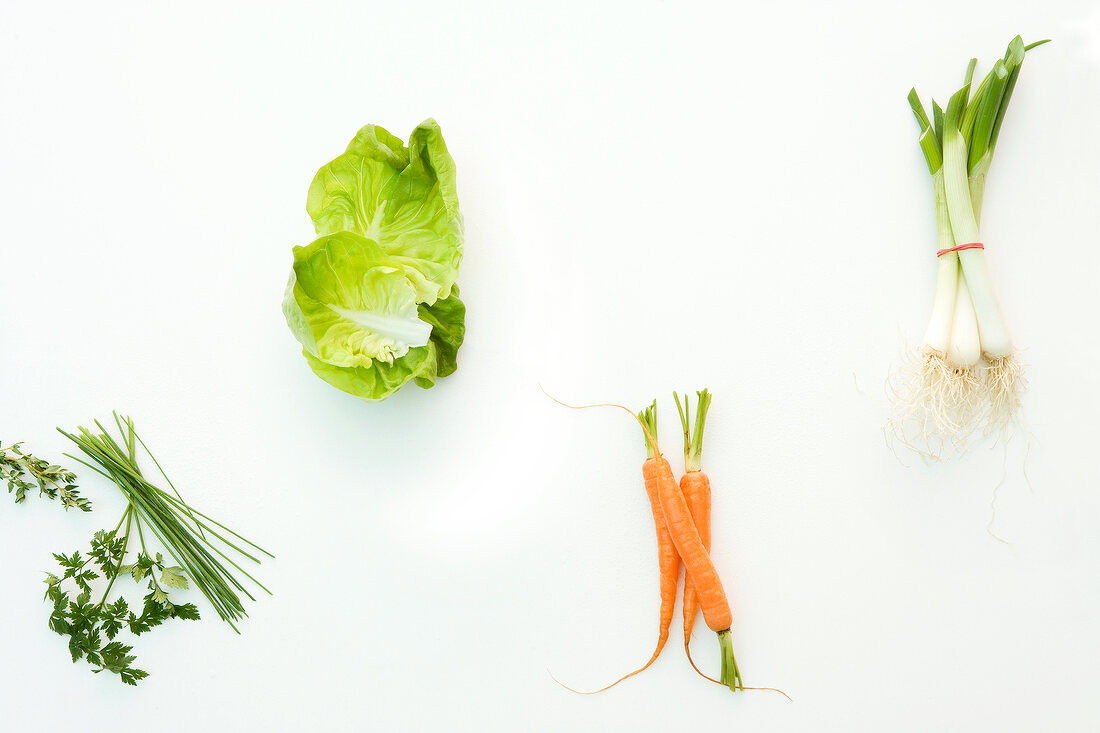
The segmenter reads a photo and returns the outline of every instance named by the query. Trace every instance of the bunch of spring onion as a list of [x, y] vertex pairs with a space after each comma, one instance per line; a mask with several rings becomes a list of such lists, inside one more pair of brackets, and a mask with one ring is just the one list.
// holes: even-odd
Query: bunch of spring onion
[[936, 212], [938, 269], [937, 286], [932, 314], [917, 361], [891, 386], [896, 409], [890, 425], [894, 434], [927, 458], [942, 458], [965, 449], [974, 437], [1000, 434], [1016, 420], [1025, 383], [1019, 361], [994, 292], [979, 231], [979, 223], [987, 175], [1003, 121], [1026, 52], [1047, 40], [1025, 46], [1018, 35], [971, 95], [976, 59], [970, 59], [963, 86], [950, 97], [945, 111], [933, 100], [931, 120], [914, 88], [908, 98], [921, 130], [919, 143], [932, 179]]

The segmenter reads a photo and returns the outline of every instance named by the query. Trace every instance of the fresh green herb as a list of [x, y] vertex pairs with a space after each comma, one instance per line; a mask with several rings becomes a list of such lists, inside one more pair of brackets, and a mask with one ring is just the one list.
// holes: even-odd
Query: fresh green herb
[[435, 120], [427, 120], [414, 130], [407, 145], [378, 125], [363, 126], [344, 152], [319, 170], [307, 194], [307, 209], [319, 238], [306, 247], [295, 247], [293, 267], [284, 298], [282, 311], [314, 374], [336, 387], [370, 402], [385, 399], [411, 380], [424, 389], [457, 369], [457, 352], [464, 338], [465, 309], [455, 283], [462, 254], [463, 223], [458, 204], [454, 163]]
[[[74, 662], [83, 657], [100, 671], [104, 669], [118, 674], [124, 683], [133, 684], [148, 675], [132, 667], [131, 648], [113, 640], [124, 624], [138, 635], [170, 618], [198, 619], [198, 609], [192, 604], [174, 604], [169, 600], [168, 589], [187, 589], [191, 582], [211, 603], [221, 618], [237, 631], [236, 621], [247, 615], [240, 594], [255, 599], [222, 561], [266, 592], [271, 593], [227, 553], [258, 563], [259, 559], [239, 545], [247, 545], [258, 553], [274, 556], [186, 503], [136, 432], [131, 419], [113, 415], [122, 442], [116, 441], [97, 420], [98, 434], [80, 427], [76, 434], [59, 431], [75, 443], [90, 461], [68, 456], [115, 482], [128, 504], [114, 530], [96, 533], [88, 557], [54, 555], [65, 572], [61, 575], [47, 573], [47, 597], [55, 603], [49, 626], [58, 633], [70, 636], [69, 646]], [[124, 599], [108, 600], [117, 578], [125, 573], [139, 582], [147, 579], [149, 592], [140, 616], [128, 610]], [[172, 489], [170, 494], [146, 480], [136, 458], [139, 444]], [[101, 576], [108, 582], [99, 604], [91, 605], [91, 581]], [[132, 564], [122, 564], [135, 535], [140, 547]], [[61, 586], [66, 580], [76, 585], [79, 595], [73, 600]], [[156, 539], [172, 562], [146, 545]], [[102, 636], [112, 643], [102, 646]], [[88, 566], [90, 561], [99, 573]]]
[[977, 59], [969, 60], [962, 87], [950, 97], [945, 111], [933, 100], [931, 120], [914, 88], [907, 97], [920, 128], [919, 144], [932, 179], [938, 236], [937, 241], [938, 272], [935, 302], [919, 356], [892, 388], [896, 409], [889, 426], [892, 432], [927, 458], [941, 458], [966, 449], [974, 436], [1000, 434], [1016, 421], [1025, 381], [995, 293], [978, 230], [986, 181], [1003, 120], [1026, 53], [1047, 40], [1026, 45], [1018, 35], [971, 94]]
[[[132, 647], [114, 639], [126, 626], [135, 636], [144, 633], [170, 619], [198, 620], [200, 611], [192, 604], [175, 604], [169, 601], [165, 588], [187, 588], [187, 580], [181, 567], [167, 567], [160, 552], [153, 557], [140, 552], [132, 565], [122, 565], [127, 543], [125, 537], [118, 537], [116, 530], [96, 532], [87, 557], [78, 552], [54, 555], [63, 572], [59, 575], [48, 572], [46, 597], [54, 606], [48, 623], [52, 631], [69, 637], [69, 650], [74, 663], [83, 658], [99, 673], [105, 670], [118, 675], [123, 683], [134, 685], [149, 674], [133, 666]], [[148, 577], [148, 590], [140, 615], [129, 609], [126, 599], [120, 596], [109, 603], [110, 593], [118, 576], [129, 574], [138, 582]], [[109, 578], [108, 585], [98, 603], [93, 604], [91, 582], [101, 577]], [[67, 583], [80, 593], [73, 599], [64, 587]], [[128, 532], [133, 514], [129, 508], [124, 515]], [[157, 570], [162, 576], [159, 584], [156, 579]]]
[[75, 474], [49, 462], [22, 451], [20, 442], [6, 448], [0, 447], [0, 481], [7, 481], [8, 493], [15, 493], [15, 503], [21, 503], [25, 501], [27, 491], [37, 488], [40, 496], [44, 496], [52, 500], [60, 499], [66, 511], [70, 508], [76, 508], [86, 512], [91, 511], [91, 501], [80, 496], [77, 487]]

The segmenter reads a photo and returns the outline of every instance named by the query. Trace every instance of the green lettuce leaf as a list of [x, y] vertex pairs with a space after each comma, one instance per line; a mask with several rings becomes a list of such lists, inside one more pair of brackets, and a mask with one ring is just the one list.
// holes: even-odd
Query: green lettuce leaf
[[462, 252], [462, 218], [458, 207], [455, 166], [436, 123], [429, 119], [414, 130], [407, 145], [377, 125], [363, 126], [343, 154], [320, 169], [309, 190], [306, 204], [319, 238], [305, 247], [295, 247], [293, 269], [284, 294], [283, 310], [290, 329], [303, 348], [303, 355], [315, 373], [335, 387], [370, 401], [383, 399], [411, 380], [425, 389], [457, 369], [457, 353], [465, 334], [465, 309], [455, 284]]
[[284, 310], [294, 335], [314, 357], [336, 366], [370, 366], [374, 360], [390, 363], [408, 353], [410, 348], [428, 345], [432, 325], [420, 319], [414, 290], [399, 267], [373, 242], [350, 232], [339, 232], [320, 238], [306, 247], [295, 247], [293, 276], [284, 300]]
[[[435, 347], [436, 365], [436, 376], [443, 377], [450, 375], [457, 369], [457, 352], [463, 341], [465, 333], [465, 305], [459, 298], [459, 288], [454, 286], [451, 297], [438, 301], [433, 306], [421, 305], [419, 309], [420, 319], [432, 325], [430, 341]], [[427, 388], [432, 384], [421, 384], [420, 386]]]
[[319, 170], [307, 194], [307, 209], [319, 236], [344, 231], [356, 233], [375, 242], [386, 252], [395, 257], [415, 289], [418, 302], [432, 303], [448, 294], [455, 282], [462, 253], [462, 219], [458, 208], [454, 162], [447, 150], [437, 123], [429, 119], [414, 130], [407, 149], [399, 139], [378, 126], [368, 125], [361, 129], [344, 153]]
[[323, 361], [304, 349], [303, 354], [316, 375], [333, 386], [368, 401], [379, 401], [389, 396], [410, 380], [425, 389], [432, 387], [437, 378], [453, 373], [457, 367], [457, 353], [464, 336], [465, 306], [458, 297], [457, 287], [453, 295], [430, 306], [420, 305], [421, 318], [433, 324], [431, 337], [427, 345], [410, 349], [405, 356], [390, 363], [375, 361], [368, 367], [342, 367]]

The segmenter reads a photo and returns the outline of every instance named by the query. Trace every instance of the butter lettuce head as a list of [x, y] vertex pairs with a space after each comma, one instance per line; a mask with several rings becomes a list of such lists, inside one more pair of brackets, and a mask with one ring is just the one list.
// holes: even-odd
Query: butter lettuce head
[[283, 313], [313, 372], [337, 388], [371, 401], [384, 399], [410, 380], [425, 388], [457, 369], [457, 351], [463, 340], [465, 311], [455, 283], [462, 252], [462, 221], [456, 194], [454, 165], [435, 120], [428, 120], [413, 131], [408, 146], [375, 124], [362, 128], [342, 155], [320, 169], [308, 191], [307, 208], [319, 238], [307, 246], [294, 248], [293, 270], [284, 295]]

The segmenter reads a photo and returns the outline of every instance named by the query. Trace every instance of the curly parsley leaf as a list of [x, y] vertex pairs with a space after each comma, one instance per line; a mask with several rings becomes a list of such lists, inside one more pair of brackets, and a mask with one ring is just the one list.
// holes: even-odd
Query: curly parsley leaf
[[[178, 567], [165, 568], [159, 553], [156, 560], [141, 552], [132, 565], [122, 565], [127, 543], [113, 531], [96, 532], [86, 557], [77, 551], [69, 555], [55, 552], [54, 557], [63, 572], [59, 574], [46, 572], [46, 598], [53, 603], [48, 627], [60, 635], [68, 637], [68, 647], [72, 661], [86, 660], [96, 673], [107, 671], [117, 675], [123, 683], [133, 685], [149, 676], [147, 672], [132, 666], [136, 659], [131, 646], [115, 640], [125, 627], [137, 636], [173, 617], [196, 621], [200, 615], [193, 604], [176, 605], [170, 602], [166, 591], [157, 584], [151, 572], [158, 568], [166, 586], [186, 587], [186, 577]], [[126, 600], [120, 596], [109, 602], [108, 598], [117, 578], [128, 574], [137, 580], [148, 577], [150, 593], [146, 595], [140, 616], [131, 610]], [[109, 582], [99, 603], [92, 602], [91, 582], [102, 577]], [[80, 593], [73, 599], [64, 585], [76, 588]]]

